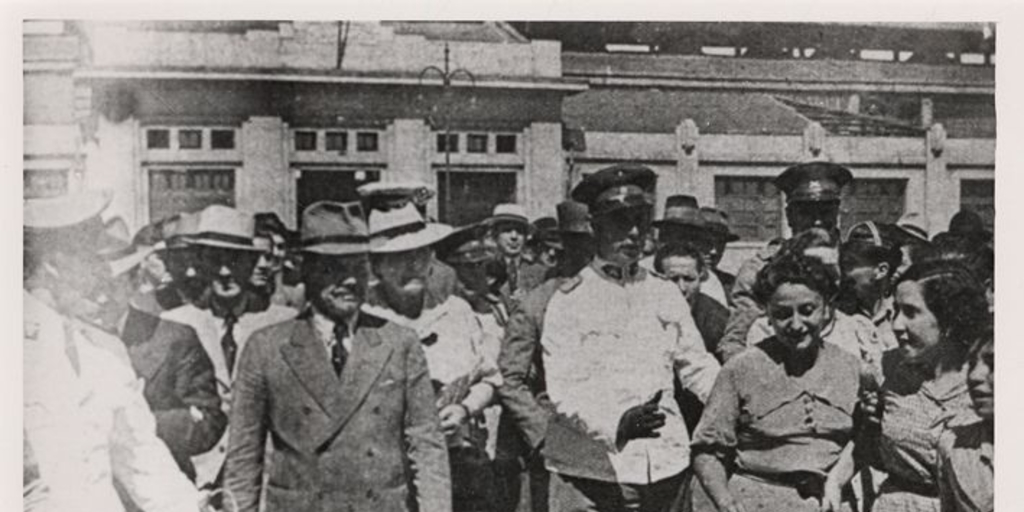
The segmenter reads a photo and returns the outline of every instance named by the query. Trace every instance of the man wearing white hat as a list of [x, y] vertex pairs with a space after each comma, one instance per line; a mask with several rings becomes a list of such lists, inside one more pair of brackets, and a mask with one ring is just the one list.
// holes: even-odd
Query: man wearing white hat
[[494, 209], [492, 216], [483, 222], [489, 231], [489, 235], [497, 245], [507, 274], [506, 284], [502, 288], [502, 294], [506, 301], [520, 299], [522, 295], [543, 282], [548, 267], [539, 263], [530, 263], [523, 258], [523, 251], [531, 227], [524, 209], [518, 204], [497, 204]]
[[[240, 360], [232, 414], [231, 438], [225, 481], [227, 488], [236, 496], [239, 512], [333, 512], [364, 511], [402, 512], [412, 509], [422, 512], [451, 512], [451, 490], [447, 457], [422, 346], [413, 331], [359, 310], [366, 294], [369, 276], [367, 228], [358, 203], [325, 202], [314, 203], [304, 211], [301, 232], [302, 280], [307, 291], [308, 307], [300, 316], [254, 333]], [[268, 438], [274, 450], [267, 457]]]
[[[206, 286], [203, 294], [197, 301], [163, 313], [162, 318], [190, 326], [195, 330], [206, 352], [213, 364], [223, 408], [229, 413], [234, 372], [238, 357], [252, 333], [264, 327], [295, 317], [297, 310], [272, 304], [260, 311], [254, 311], [250, 303], [253, 299], [252, 292], [246, 288], [261, 250], [254, 245], [254, 221], [252, 216], [226, 206], [214, 205], [206, 208], [198, 214], [196, 233], [188, 240], [196, 255], [198, 277]], [[202, 487], [219, 488], [229, 433], [225, 433], [217, 445], [207, 452], [192, 458], [196, 471], [196, 484]]]
[[[385, 212], [401, 208], [409, 204], [414, 205], [421, 217], [426, 218], [426, 206], [428, 201], [435, 196], [435, 191], [424, 183], [413, 180], [395, 182], [373, 182], [362, 185], [357, 190], [367, 215], [375, 211]], [[427, 272], [425, 301], [427, 308], [432, 308], [444, 301], [457, 290], [458, 278], [454, 269], [432, 256]]]
[[425, 276], [432, 253], [431, 246], [453, 233], [450, 226], [425, 222], [412, 205], [386, 212], [372, 211], [369, 217], [371, 267], [378, 281], [362, 311], [415, 330], [423, 345], [431, 378], [438, 393], [437, 403], [442, 429], [447, 437], [452, 468], [453, 505], [456, 511], [488, 510], [492, 503], [493, 483], [484, 478], [491, 472], [485, 452], [486, 436], [483, 412], [495, 400], [495, 390], [502, 382], [497, 368], [496, 355], [488, 356], [484, 343], [484, 334], [470, 304], [453, 294], [437, 307], [426, 309], [424, 297]]
[[103, 308], [97, 292], [110, 278], [110, 270], [98, 253], [105, 238], [100, 214], [112, 199], [109, 194], [86, 192], [50, 199], [27, 200], [24, 205], [25, 266], [24, 283], [24, 444], [30, 456], [25, 459], [25, 474], [35, 479], [25, 482], [25, 510], [126, 510], [117, 488], [124, 492], [124, 501], [142, 511], [193, 512], [200, 509], [200, 495], [177, 467], [166, 446], [156, 436], [157, 427], [123, 345], [114, 335], [92, 324]]

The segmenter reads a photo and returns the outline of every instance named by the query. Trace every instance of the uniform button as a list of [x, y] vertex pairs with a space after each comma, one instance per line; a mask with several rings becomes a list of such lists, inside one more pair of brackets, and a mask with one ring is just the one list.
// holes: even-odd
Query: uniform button
[[218, 447], [218, 451], [221, 453], [225, 453], [226, 451], [226, 446], [225, 446], [221, 445], [223, 446]]
[[368, 449], [366, 452], [366, 456], [371, 458], [374, 457], [375, 453], [374, 453], [373, 449]]
[[312, 408], [308, 406], [303, 406], [302, 409], [301, 408], [303, 414], [307, 415], [311, 414], [312, 410]]
[[372, 410], [373, 413], [376, 414], [380, 414], [381, 410], [380, 406], [375, 406]]
[[371, 489], [366, 492], [366, 498], [371, 500], [375, 500], [376, 498], [376, 493]]

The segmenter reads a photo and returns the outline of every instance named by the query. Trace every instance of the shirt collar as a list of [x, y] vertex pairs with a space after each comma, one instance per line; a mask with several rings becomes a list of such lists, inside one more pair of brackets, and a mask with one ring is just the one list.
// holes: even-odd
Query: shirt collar
[[613, 263], [598, 256], [595, 256], [590, 265], [598, 275], [607, 280], [620, 284], [637, 281], [644, 277], [645, 273], [637, 261], [625, 266]]
[[[319, 312], [314, 308], [311, 312], [310, 318], [315, 332], [320, 340], [329, 348], [337, 341], [334, 335], [334, 329], [336, 322]], [[355, 328], [359, 318], [359, 313], [357, 312], [348, 325], [349, 337], [353, 337]]]

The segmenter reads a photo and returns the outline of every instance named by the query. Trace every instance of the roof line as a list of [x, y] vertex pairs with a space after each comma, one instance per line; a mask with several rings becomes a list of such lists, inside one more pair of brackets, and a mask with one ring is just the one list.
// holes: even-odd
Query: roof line
[[[390, 85], [437, 86], [443, 85], [442, 80], [434, 78], [350, 76], [325, 75], [282, 74], [259, 72], [254, 73], [234, 72], [202, 71], [123, 70], [99, 69], [86, 69], [74, 72], [74, 78], [91, 79], [131, 79], [176, 80], [208, 80], [285, 82]], [[553, 80], [534, 81], [505, 80], [478, 80], [472, 84], [453, 82], [451, 86], [467, 88], [472, 87], [496, 89], [524, 89], [529, 90], [584, 91], [590, 87], [585, 83]]]
[[829, 82], [797, 81], [789, 79], [768, 80], [764, 79], [681, 78], [638, 76], [632, 77], [614, 77], [598, 74], [587, 74], [562, 71], [567, 78], [585, 78], [589, 84], [597, 86], [652, 87], [736, 89], [750, 90], [757, 89], [780, 91], [874, 91], [945, 94], [994, 94], [994, 86], [977, 86], [939, 85], [916, 82], [899, 83], [887, 82]]

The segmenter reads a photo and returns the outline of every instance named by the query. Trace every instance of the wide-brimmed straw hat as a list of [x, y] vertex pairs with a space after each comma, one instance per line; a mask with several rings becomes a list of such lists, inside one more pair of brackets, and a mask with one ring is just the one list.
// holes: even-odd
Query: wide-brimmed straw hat
[[358, 202], [345, 203], [322, 201], [308, 206], [302, 213], [302, 227], [300, 231], [300, 250], [304, 252], [327, 255], [345, 255], [364, 254], [369, 251], [369, 235], [367, 225], [364, 219], [361, 206]]
[[152, 244], [135, 243], [135, 241], [130, 239], [127, 224], [122, 217], [114, 217], [105, 222], [105, 231], [108, 238], [108, 245], [99, 251], [100, 257], [106, 260], [111, 269], [113, 276], [118, 276], [136, 267], [155, 250]]
[[507, 223], [511, 223], [521, 225], [527, 233], [532, 230], [524, 208], [521, 205], [509, 203], [495, 205], [491, 217], [483, 221], [484, 225], [492, 227], [498, 224]]
[[369, 214], [370, 252], [375, 254], [403, 252], [421, 248], [434, 244], [449, 235], [454, 229], [450, 226], [445, 224], [425, 222], [413, 204], [409, 204], [401, 208], [387, 211], [374, 210]]
[[254, 220], [253, 216], [233, 208], [221, 205], [212, 205], [199, 212], [195, 235], [189, 237], [188, 242], [193, 245], [235, 250], [250, 251], [260, 251], [253, 243], [254, 233]]
[[112, 201], [113, 193], [108, 190], [87, 190], [50, 198], [35, 198], [25, 200], [23, 204], [23, 224], [26, 247], [33, 247], [37, 249], [63, 247], [98, 252], [114, 244], [106, 233], [101, 214]]

